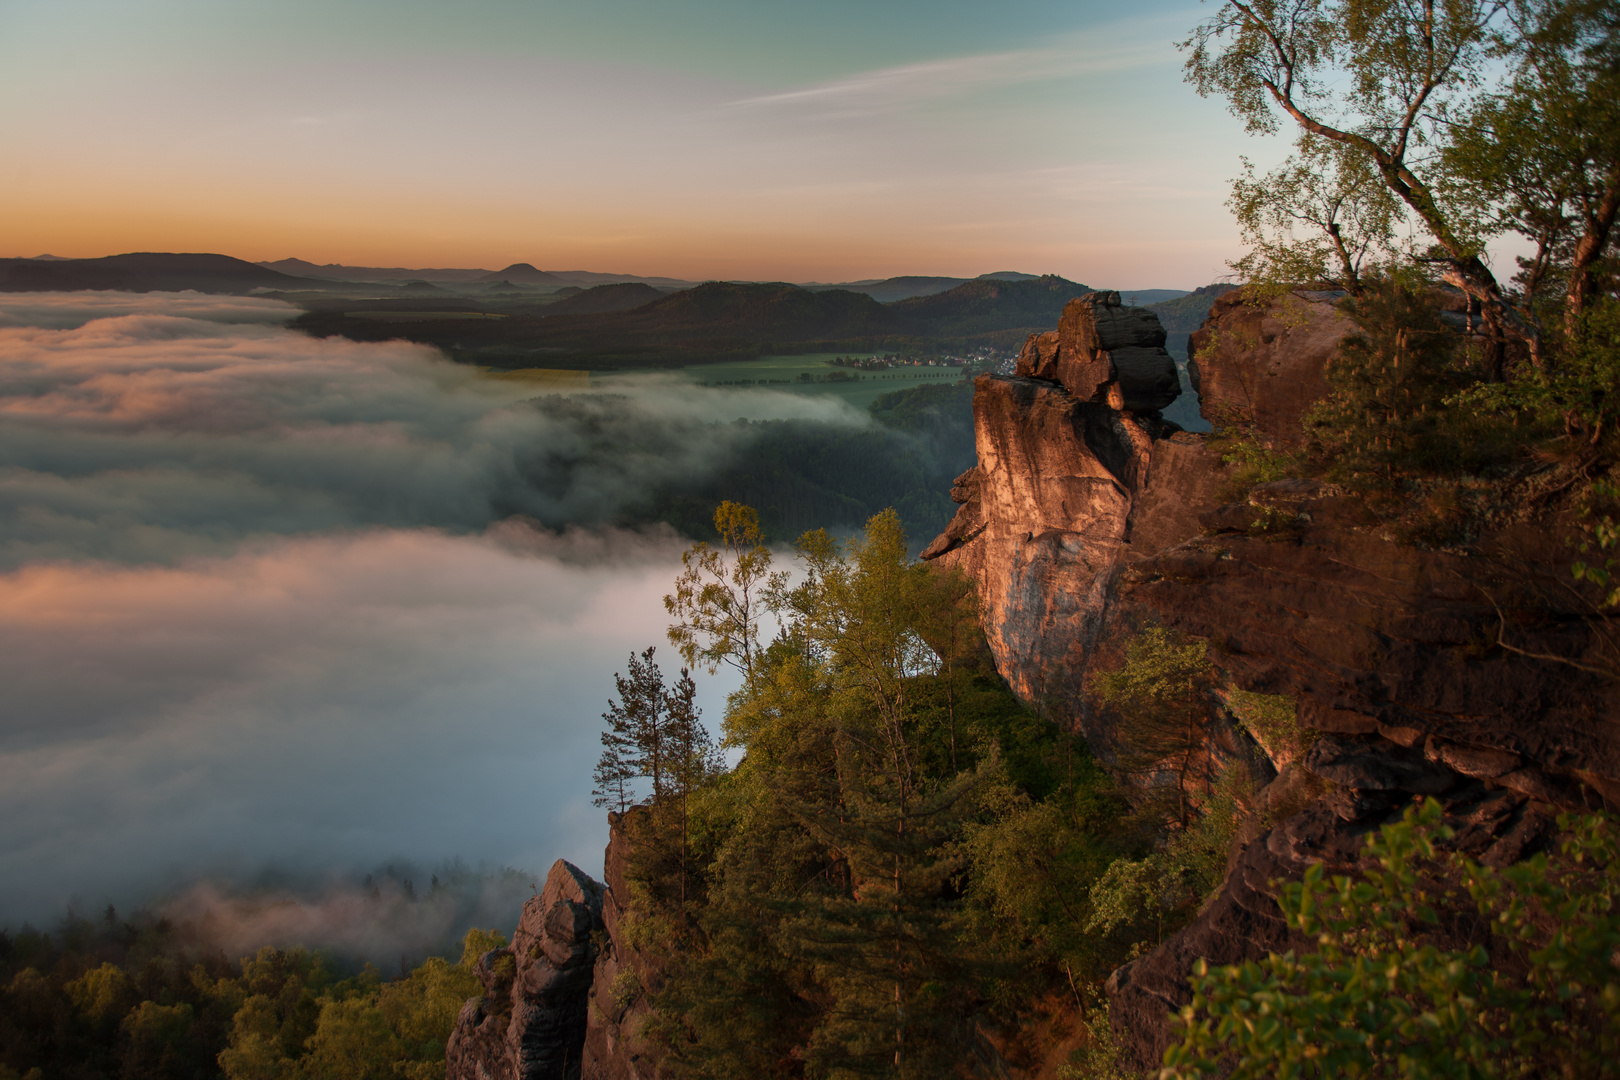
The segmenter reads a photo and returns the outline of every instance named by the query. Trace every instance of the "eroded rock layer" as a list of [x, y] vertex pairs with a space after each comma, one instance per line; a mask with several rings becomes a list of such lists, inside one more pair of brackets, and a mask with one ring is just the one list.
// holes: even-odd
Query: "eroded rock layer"
[[[1290, 944], [1270, 883], [1298, 875], [1313, 862], [1352, 867], [1368, 833], [1424, 796], [1440, 798], [1460, 848], [1489, 862], [1509, 863], [1536, 849], [1558, 808], [1620, 802], [1620, 714], [1611, 683], [1587, 671], [1498, 647], [1499, 635], [1510, 632], [1516, 649], [1599, 667], [1601, 645], [1580, 618], [1504, 619], [1500, 606], [1535, 577], [1563, 572], [1537, 563], [1553, 546], [1530, 527], [1484, 539], [1470, 555], [1422, 550], [1394, 541], [1356, 500], [1312, 480], [1262, 484], [1229, 503], [1220, 496], [1228, 471], [1199, 437], [1158, 422], [1153, 397], [1128, 387], [1124, 351], [1151, 337], [1140, 316], [1095, 297], [1071, 303], [1058, 330], [1031, 338], [1013, 378], [980, 377], [974, 401], [979, 464], [957, 481], [958, 516], [924, 556], [965, 570], [979, 585], [983, 623], [1000, 670], [1023, 700], [1082, 732], [1108, 760], [1113, 719], [1090, 708], [1083, 690], [1088, 672], [1116, 664], [1132, 634], [1152, 623], [1206, 638], [1222, 685], [1294, 698], [1303, 724], [1321, 735], [1301, 756], [1266, 750], [1231, 724], [1214, 726], [1221, 760], [1255, 759], [1259, 806], [1275, 824], [1234, 852], [1226, 882], [1192, 925], [1114, 975], [1108, 986], [1117, 1031], [1137, 1067], [1152, 1068], [1170, 1039], [1169, 1012], [1191, 999], [1186, 979], [1196, 959], [1234, 963]], [[1202, 414], [1217, 422], [1241, 421], [1274, 446], [1301, 443], [1304, 412], [1328, 391], [1324, 367], [1351, 325], [1327, 294], [1291, 296], [1263, 307], [1246, 306], [1234, 292], [1220, 299], [1191, 343]]]
[[488, 952], [475, 967], [486, 995], [468, 1001], [460, 1013], [447, 1046], [447, 1080], [576, 1080], [580, 1078], [596, 947], [593, 936], [603, 929], [603, 887], [573, 865], [559, 859], [551, 868], [541, 894], [527, 901], [510, 946]]

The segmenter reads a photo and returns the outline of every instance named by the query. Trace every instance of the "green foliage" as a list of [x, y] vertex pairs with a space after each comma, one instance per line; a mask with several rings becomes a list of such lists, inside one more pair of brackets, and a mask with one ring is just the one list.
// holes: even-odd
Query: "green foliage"
[[[303, 949], [266, 948], [234, 965], [190, 940], [169, 921], [140, 917], [119, 923], [110, 910], [104, 926], [69, 919], [59, 934], [0, 935], [0, 960], [11, 966], [22, 955], [42, 966], [15, 968], [0, 993], [0, 1076], [21, 1080], [60, 1076], [130, 1080], [317, 1080], [432, 1080], [443, 1075], [445, 1043], [464, 1000], [482, 992], [471, 967], [482, 954], [505, 942], [495, 931], [472, 930], [466, 935], [461, 965], [432, 957], [406, 976], [384, 984], [370, 968], [353, 978], [336, 979], [321, 956]], [[109, 955], [97, 965], [87, 958]]]
[[1246, 157], [1243, 175], [1233, 181], [1229, 203], [1249, 252], [1230, 264], [1252, 297], [1278, 296], [1302, 285], [1358, 291], [1369, 262], [1390, 262], [1395, 256], [1395, 229], [1402, 218], [1401, 207], [1368, 158], [1339, 143], [1305, 132], [1297, 140], [1297, 151], [1284, 164], [1260, 178]]
[[1304, 752], [1313, 735], [1299, 724], [1297, 703], [1286, 695], [1270, 695], [1233, 688], [1226, 691], [1227, 706], [1232, 715], [1257, 742], [1272, 761], [1279, 764], [1296, 759]]
[[471, 970], [482, 956], [492, 950], [504, 947], [507, 943], [505, 936], [495, 929], [468, 929], [463, 941], [463, 949], [459, 964], [464, 969]]
[[1072, 1055], [1070, 1061], [1058, 1070], [1058, 1080], [1138, 1080], [1137, 1074], [1124, 1064], [1123, 1048], [1118, 1044], [1111, 1022], [1106, 1000], [1099, 1005], [1094, 1005], [1093, 1010], [1083, 1021], [1088, 1037], [1086, 1044]]
[[1218, 494], [1221, 498], [1234, 501], [1244, 498], [1257, 485], [1300, 475], [1301, 464], [1296, 455], [1274, 448], [1251, 419], [1229, 407], [1212, 410], [1213, 431], [1207, 442], [1209, 448], [1230, 471], [1223, 479]]
[[1510, 432], [1468, 411], [1448, 407], [1449, 400], [1482, 379], [1462, 361], [1461, 336], [1441, 321], [1430, 290], [1422, 283], [1385, 275], [1370, 283], [1364, 295], [1345, 301], [1341, 309], [1356, 323], [1356, 331], [1342, 341], [1326, 372], [1332, 393], [1305, 418], [1306, 429], [1313, 442], [1313, 453], [1326, 464], [1331, 479], [1362, 489], [1398, 490], [1407, 475], [1452, 476], [1474, 475], [1510, 460], [1515, 450]]
[[1129, 641], [1120, 667], [1095, 674], [1091, 689], [1101, 704], [1116, 714], [1120, 764], [1130, 780], [1136, 822], [1158, 835], [1150, 849], [1114, 858], [1098, 875], [1089, 890], [1085, 931], [1129, 941], [1132, 955], [1152, 945], [1189, 918], [1222, 877], [1231, 846], [1245, 817], [1253, 781], [1242, 767], [1217, 768], [1213, 755], [1214, 685], [1205, 642], [1158, 625], [1147, 625]]
[[[1162, 941], [1166, 932], [1189, 918], [1202, 900], [1222, 881], [1229, 853], [1244, 816], [1243, 803], [1251, 791], [1247, 775], [1230, 768], [1218, 777], [1202, 800], [1201, 813], [1186, 826], [1172, 830], [1162, 847], [1138, 859], [1120, 858], [1110, 864], [1089, 891], [1092, 914], [1085, 929], [1106, 934], [1128, 927], [1136, 939], [1133, 953]], [[1149, 926], [1154, 930], [1150, 941], [1140, 936]]]
[[1583, 315], [1576, 335], [1559, 354], [1558, 364], [1540, 369], [1525, 365], [1508, 384], [1472, 386], [1449, 402], [1458, 408], [1481, 410], [1523, 425], [1528, 432], [1545, 439], [1562, 435], [1566, 451], [1575, 455], [1584, 467], [1590, 465], [1595, 457], [1607, 464], [1614, 460], [1613, 433], [1620, 421], [1620, 300], [1606, 297], [1596, 300]]
[[1281, 954], [1238, 966], [1196, 969], [1194, 1002], [1183, 1011], [1184, 1038], [1165, 1055], [1165, 1080], [1199, 1077], [1384, 1077], [1613, 1076], [1620, 1072], [1620, 979], [1612, 957], [1620, 946], [1620, 871], [1615, 824], [1605, 816], [1562, 820], [1568, 835], [1557, 858], [1542, 855], [1499, 872], [1456, 855], [1442, 857], [1435, 841], [1448, 837], [1438, 804], [1431, 799], [1370, 839], [1366, 853], [1377, 865], [1362, 878], [1326, 877], [1319, 865], [1283, 888], [1279, 902], [1292, 927], [1317, 944], [1314, 952]]
[[712, 675], [722, 663], [733, 668], [747, 679], [752, 678], [760, 646], [761, 618], [771, 595], [786, 586], [786, 575], [771, 572], [772, 552], [765, 546], [757, 510], [726, 500], [714, 511], [714, 527], [722, 542], [719, 548], [699, 542], [683, 554], [683, 570], [675, 582], [675, 591], [663, 598], [667, 612], [675, 619], [668, 636], [689, 665], [705, 667]]
[[1499, 38], [1498, 51], [1509, 66], [1502, 85], [1480, 96], [1460, 113], [1440, 154], [1448, 196], [1495, 234], [1514, 233], [1530, 244], [1532, 255], [1517, 258], [1515, 309], [1531, 333], [1574, 333], [1588, 300], [1613, 286], [1612, 268], [1602, 264], [1604, 204], [1620, 183], [1620, 41], [1612, 6], [1591, 0], [1518, 0], [1510, 5], [1512, 32]]
[[[1494, 382], [1504, 378], [1507, 338], [1519, 338], [1538, 367], [1548, 363], [1543, 314], [1562, 308], [1564, 332], [1573, 333], [1588, 298], [1615, 287], [1608, 250], [1620, 195], [1620, 32], [1611, 5], [1597, 0], [1457, 0], [1447, 3], [1388, 4], [1378, 0], [1227, 1], [1186, 40], [1186, 76], [1202, 94], [1223, 96], [1253, 134], [1270, 134], [1286, 122], [1298, 132], [1301, 153], [1261, 181], [1250, 170], [1234, 184], [1232, 205], [1252, 251], [1235, 265], [1271, 291], [1328, 277], [1357, 293], [1360, 256], [1379, 250], [1395, 266], [1394, 228], [1406, 220], [1428, 235], [1428, 247], [1410, 244], [1401, 263], [1438, 269], [1476, 303], [1485, 329], [1484, 374]], [[1516, 290], [1505, 290], [1481, 255], [1488, 240], [1507, 231], [1530, 242], [1534, 256], [1521, 260]], [[1549, 298], [1549, 285], [1565, 288], [1562, 304]]]
[[1088, 893], [1092, 884], [1118, 853], [1114, 824], [1126, 808], [1112, 780], [1072, 737], [1050, 744], [1049, 758], [1066, 763], [1069, 775], [1042, 797], [1002, 774], [987, 785], [980, 798], [981, 818], [964, 826], [961, 848], [973, 870], [966, 880], [967, 913], [976, 933], [983, 936], [998, 952], [1032, 966], [1060, 966], [1084, 981], [1101, 977], [1112, 958], [1105, 945], [1085, 928], [1091, 914]]
[[[1027, 972], [1068, 985], [1064, 961], [1084, 979], [1101, 977], [1109, 961], [1086, 942], [1073, 904], [1107, 862], [1109, 833], [1124, 807], [1082, 745], [1019, 706], [988, 664], [967, 581], [913, 562], [896, 513], [873, 516], [864, 534], [844, 543], [817, 531], [800, 538], [797, 583], [763, 590], [761, 604], [780, 629], [727, 709], [726, 741], [745, 752], [735, 770], [709, 779], [693, 796], [693, 866], [702, 879], [698, 904], [672, 905], [649, 876], [638, 887], [656, 906], [641, 922], [642, 946], [670, 959], [660, 985], [647, 987], [654, 1009], [647, 1030], [660, 1042], [661, 1068], [674, 1077], [939, 1076], [982, 1050], [975, 1013], [1012, 1004], [1035, 991]], [[686, 624], [693, 649], [712, 648], [726, 630]]]
[[[1592, 583], [1603, 590], [1601, 605], [1610, 609], [1620, 605], [1620, 561], [1610, 554], [1620, 543], [1620, 528], [1612, 513], [1591, 513], [1589, 517], [1590, 538], [1582, 542], [1580, 550], [1583, 555], [1593, 552], [1600, 554], [1601, 562], [1576, 561], [1572, 568], [1574, 578]], [[1620, 489], [1613, 484], [1600, 482], [1594, 485], [1593, 496], [1612, 506], [1620, 497]]]
[[1166, 814], [1184, 829], [1194, 822], [1199, 797], [1212, 791], [1215, 776], [1208, 735], [1213, 685], [1205, 642], [1155, 624], [1141, 630], [1127, 644], [1123, 663], [1116, 670], [1096, 672], [1090, 687], [1101, 703], [1121, 716], [1117, 729], [1122, 767], [1137, 779], [1138, 801], [1156, 806], [1169, 802]]

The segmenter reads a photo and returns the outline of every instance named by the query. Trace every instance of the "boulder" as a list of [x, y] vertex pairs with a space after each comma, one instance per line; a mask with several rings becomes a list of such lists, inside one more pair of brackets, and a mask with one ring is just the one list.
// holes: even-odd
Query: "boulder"
[[1180, 396], [1180, 381], [1174, 360], [1163, 347], [1132, 347], [1116, 348], [1107, 352], [1122, 392], [1124, 408], [1134, 412], [1151, 412], [1163, 410]]
[[1245, 302], [1243, 291], [1231, 291], [1216, 299], [1203, 326], [1189, 336], [1188, 373], [1193, 389], [1199, 394], [1202, 416], [1218, 426], [1236, 415], [1253, 423], [1262, 437], [1278, 446], [1297, 446], [1305, 439], [1302, 421], [1310, 406], [1327, 395], [1326, 366], [1342, 339], [1354, 329], [1353, 323], [1337, 310], [1334, 293], [1304, 293], [1257, 305]]
[[[1180, 395], [1180, 383], [1173, 359], [1163, 347], [1167, 336], [1155, 313], [1145, 308], [1121, 306], [1118, 292], [1094, 292], [1067, 302], [1056, 330], [1030, 336], [1017, 360], [1016, 375], [1058, 383], [1080, 402], [1111, 402], [1116, 407], [1135, 412], [1154, 412], [1165, 408]], [[1117, 399], [1110, 399], [1110, 388], [1118, 388]]]

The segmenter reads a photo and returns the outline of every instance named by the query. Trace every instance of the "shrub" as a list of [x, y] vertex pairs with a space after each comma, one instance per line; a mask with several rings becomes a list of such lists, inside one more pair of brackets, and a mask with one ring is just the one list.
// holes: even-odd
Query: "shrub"
[[1272, 954], [1264, 960], [1216, 969], [1200, 961], [1192, 980], [1195, 1000], [1180, 1014], [1185, 1037], [1166, 1052], [1163, 1080], [1226, 1076], [1239, 1080], [1278, 1077], [1620, 1076], [1620, 972], [1613, 959], [1620, 944], [1620, 870], [1614, 821], [1604, 816], [1560, 819], [1568, 837], [1556, 859], [1542, 855], [1500, 872], [1455, 855], [1442, 859], [1435, 842], [1447, 837], [1438, 803], [1429, 800], [1371, 838], [1366, 852], [1377, 866], [1363, 878], [1325, 877], [1320, 864], [1283, 889], [1278, 901], [1291, 926], [1316, 944], [1314, 952]]

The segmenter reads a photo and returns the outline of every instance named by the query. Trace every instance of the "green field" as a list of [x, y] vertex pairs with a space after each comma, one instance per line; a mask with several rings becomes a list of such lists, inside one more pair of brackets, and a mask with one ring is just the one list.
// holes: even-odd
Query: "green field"
[[[693, 365], [677, 370], [686, 378], [698, 384], [735, 389], [762, 388], [803, 394], [838, 396], [858, 408], [865, 408], [883, 394], [926, 384], [944, 384], [961, 379], [961, 368], [907, 367], [884, 371], [849, 372], [855, 379], [839, 382], [799, 381], [804, 374], [820, 381], [835, 372], [849, 371], [831, 366], [830, 361], [840, 354], [822, 353], [787, 356], [767, 356], [748, 361]], [[593, 386], [609, 385], [614, 378], [634, 377], [627, 373], [623, 375], [604, 375], [593, 379]]]

